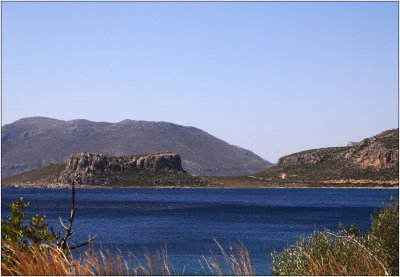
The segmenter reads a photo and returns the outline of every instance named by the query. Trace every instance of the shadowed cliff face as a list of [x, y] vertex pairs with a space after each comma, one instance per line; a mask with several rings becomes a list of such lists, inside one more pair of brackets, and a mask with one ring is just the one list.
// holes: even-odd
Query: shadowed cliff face
[[95, 153], [85, 152], [74, 154], [70, 157], [64, 170], [58, 179], [58, 182], [63, 183], [67, 183], [73, 180], [79, 183], [94, 183], [97, 175], [105, 176], [118, 175], [118, 174], [128, 170], [154, 170], [152, 171], [169, 170], [183, 172], [180, 156], [176, 153], [168, 152], [140, 155], [130, 156], [112, 156]]

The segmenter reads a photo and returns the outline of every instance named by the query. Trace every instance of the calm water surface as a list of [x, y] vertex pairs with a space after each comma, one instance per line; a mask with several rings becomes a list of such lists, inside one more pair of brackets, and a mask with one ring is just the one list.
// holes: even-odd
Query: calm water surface
[[[308, 235], [316, 228], [321, 230], [325, 228], [336, 231], [339, 222], [348, 225], [355, 223], [364, 229], [370, 228], [370, 216], [391, 194], [398, 200], [398, 190], [330, 189], [155, 189], [78, 189], [76, 193], [76, 203], [77, 211], [73, 226], [75, 233], [70, 244], [86, 241], [88, 235], [99, 235], [96, 244], [120, 249], [125, 254], [128, 249], [138, 256], [142, 256], [142, 248], [146, 247], [151, 251], [167, 247], [170, 260], [176, 270], [181, 270], [185, 264], [187, 275], [210, 274], [202, 269], [198, 259], [203, 255], [210, 256], [210, 250], [219, 253], [213, 237], [226, 249], [231, 243], [241, 241], [246, 245], [254, 260], [257, 275], [269, 275], [271, 264], [270, 252], [274, 250], [280, 251], [285, 247], [287, 242], [293, 243], [299, 235]], [[36, 214], [46, 215], [49, 223], [55, 230], [62, 229], [57, 217], [62, 216], [66, 224], [69, 217], [71, 201], [71, 190], [31, 189], [2, 189], [2, 219], [10, 212], [7, 205], [15, 201], [21, 196], [31, 203], [28, 216]]]

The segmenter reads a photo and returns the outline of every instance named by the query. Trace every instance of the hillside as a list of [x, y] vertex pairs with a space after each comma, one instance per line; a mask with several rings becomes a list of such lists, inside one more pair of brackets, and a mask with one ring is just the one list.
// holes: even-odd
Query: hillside
[[33, 187], [62, 188], [69, 187], [73, 180], [80, 187], [152, 187], [204, 187], [208, 183], [187, 173], [182, 168], [181, 159], [178, 154], [169, 152], [127, 156], [112, 156], [95, 153], [84, 152], [73, 154], [66, 163], [51, 165], [24, 173], [6, 178], [2, 180], [2, 187]]
[[82, 152], [91, 152], [117, 156], [170, 151], [178, 153], [182, 158], [183, 169], [194, 175], [224, 176], [245, 175], [255, 173], [267, 168], [272, 165], [250, 151], [227, 143], [197, 128], [181, 126], [174, 123], [126, 120], [117, 123], [95, 122], [84, 120], [77, 120], [65, 121], [42, 117], [23, 118], [2, 128], [2, 174], [3, 178], [56, 163], [64, 163], [71, 154]]
[[398, 129], [383, 132], [373, 137], [364, 139], [358, 144], [353, 146], [324, 148], [305, 151], [293, 154], [280, 158], [277, 165], [259, 173], [252, 175], [251, 177], [261, 181], [285, 184], [296, 183], [310, 183], [317, 184], [322, 186], [340, 184], [341, 185], [361, 184], [366, 185], [385, 185], [389, 186], [398, 184], [399, 168], [399, 133]]

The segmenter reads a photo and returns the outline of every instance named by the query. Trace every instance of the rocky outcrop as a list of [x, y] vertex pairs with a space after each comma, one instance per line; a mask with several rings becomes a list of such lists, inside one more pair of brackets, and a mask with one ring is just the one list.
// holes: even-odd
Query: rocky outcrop
[[293, 154], [280, 158], [277, 165], [255, 175], [255, 177], [260, 178], [265, 181], [274, 182], [299, 183], [306, 183], [322, 185], [326, 183], [333, 184], [340, 184], [338, 183], [357, 185], [362, 183], [366, 186], [379, 186], [383, 184], [390, 186], [398, 185], [399, 163], [399, 129], [393, 129], [363, 140], [358, 144], [353, 146], [324, 148], [305, 151]]
[[114, 156], [85, 152], [71, 155], [67, 163], [55, 164], [47, 166], [3, 179], [2, 180], [2, 187], [28, 187], [51, 188], [67, 188], [71, 186], [71, 182], [74, 181], [77, 188], [176, 188], [208, 187], [208, 182], [189, 174], [182, 169], [181, 158], [177, 153], [171, 152], [165, 152], [128, 156]]
[[[95, 153], [82, 152], [82, 153], [73, 154], [68, 161], [65, 169], [58, 178], [58, 182], [63, 183], [68, 183], [73, 180], [79, 183], [96, 183], [99, 178], [103, 179], [113, 175], [117, 175], [131, 169], [160, 171], [161, 170], [167, 170], [183, 172], [180, 156], [176, 153], [170, 152], [166, 152], [142, 155], [126, 156], [112, 156]], [[115, 179], [119, 177], [111, 177]]]
[[344, 159], [362, 168], [370, 167], [385, 168], [392, 167], [398, 165], [399, 158], [398, 137], [398, 129], [393, 132], [385, 132], [376, 136], [362, 140], [359, 144], [355, 146], [350, 148], [344, 155]]
[[349, 141], [347, 144], [347, 146], [351, 146], [349, 147], [354, 146], [355, 146], [361, 143], [359, 142], [353, 142]]
[[398, 136], [398, 129], [387, 131], [373, 137], [364, 139], [359, 143], [353, 146], [324, 148], [306, 151], [282, 157], [278, 160], [278, 165], [282, 167], [304, 165], [316, 165], [328, 161], [340, 162], [357, 167], [364, 168], [368, 168], [372, 167], [377, 168], [389, 168], [394, 166], [398, 166], [399, 157]]

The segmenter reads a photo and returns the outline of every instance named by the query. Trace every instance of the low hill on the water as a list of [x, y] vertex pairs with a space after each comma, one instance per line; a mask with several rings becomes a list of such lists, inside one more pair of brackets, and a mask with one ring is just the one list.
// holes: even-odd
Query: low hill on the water
[[370, 184], [398, 184], [399, 168], [399, 129], [393, 129], [381, 133], [373, 137], [364, 139], [359, 143], [353, 146], [324, 148], [305, 151], [285, 156], [280, 158], [277, 165], [259, 173], [252, 176], [266, 181], [271, 181], [289, 183], [293, 182], [296, 183], [302, 182], [309, 183], [330, 184], [345, 184], [349, 183]]
[[279, 159], [278, 164], [264, 171], [249, 176], [227, 177], [202, 177], [202, 179], [208, 181], [211, 186], [248, 187], [398, 187], [399, 181], [399, 129], [394, 129], [383, 132], [373, 137], [364, 139], [360, 143], [356, 143], [352, 146], [342, 147], [334, 147], [309, 150], [285, 156]]
[[129, 156], [112, 156], [95, 153], [81, 153], [73, 154], [66, 163], [51, 165], [24, 173], [6, 178], [2, 182], [2, 187], [36, 187], [59, 188], [67, 187], [74, 181], [80, 187], [158, 187], [204, 187], [208, 183], [187, 173], [182, 168], [181, 159], [178, 154], [170, 152], [157, 153]]
[[182, 166], [188, 172], [195, 175], [224, 176], [245, 175], [254, 173], [268, 168], [272, 164], [250, 151], [227, 143], [199, 129], [166, 122], [160, 122], [125, 120], [117, 123], [95, 122], [84, 120], [74, 120], [66, 121], [42, 117], [23, 118], [13, 123], [4, 125], [2, 129], [2, 178], [53, 164], [66, 162], [69, 156], [75, 153], [84, 152], [100, 153], [117, 156], [170, 151], [178, 153], [182, 158]]

